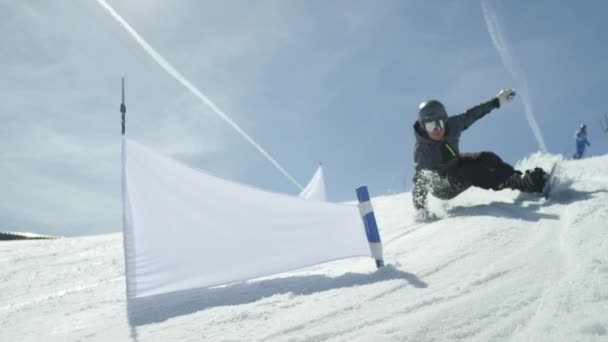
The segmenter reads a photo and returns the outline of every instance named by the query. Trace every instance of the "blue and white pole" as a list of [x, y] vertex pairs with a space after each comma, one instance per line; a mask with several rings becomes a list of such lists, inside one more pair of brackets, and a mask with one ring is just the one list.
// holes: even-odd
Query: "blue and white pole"
[[383, 255], [383, 250], [379, 232], [377, 225], [376, 220], [367, 187], [363, 186], [356, 189], [357, 196], [359, 202], [358, 206], [365, 228], [372, 256], [375, 260], [377, 268], [384, 266]]

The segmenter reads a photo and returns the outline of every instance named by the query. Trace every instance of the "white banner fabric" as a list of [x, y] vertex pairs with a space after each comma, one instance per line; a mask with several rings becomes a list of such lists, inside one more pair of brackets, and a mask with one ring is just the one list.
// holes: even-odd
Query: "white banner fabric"
[[236, 282], [291, 270], [328, 261], [356, 256], [371, 256], [363, 224], [356, 206], [308, 200], [283, 194], [270, 192], [218, 178], [165, 157], [132, 140], [123, 137], [123, 189], [125, 257], [127, 284], [127, 297], [133, 299]]
[[299, 195], [300, 198], [310, 199], [320, 201], [327, 201], [325, 184], [323, 171], [322, 169], [322, 165], [319, 166], [315, 173], [308, 184], [302, 191]]

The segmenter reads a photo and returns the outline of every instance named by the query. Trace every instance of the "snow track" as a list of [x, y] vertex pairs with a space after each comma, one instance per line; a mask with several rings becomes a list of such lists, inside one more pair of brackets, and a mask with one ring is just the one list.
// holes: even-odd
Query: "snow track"
[[[531, 340], [608, 341], [608, 156], [577, 161], [563, 161], [563, 176], [571, 179], [570, 187], [563, 186], [550, 201], [512, 191], [495, 192], [471, 189], [449, 202], [434, 202], [435, 208], [443, 218], [430, 224], [414, 222], [410, 193], [372, 199], [384, 242], [387, 267], [376, 271], [372, 260], [365, 258], [342, 260], [307, 268], [299, 271], [201, 291], [200, 300], [186, 303], [175, 312], [151, 307], [151, 322], [131, 330], [126, 321], [121, 235], [112, 235], [40, 241], [5, 242], [0, 245], [0, 341], [129, 341], [438, 341], [474, 341]], [[551, 157], [539, 155], [536, 161], [551, 163]]]

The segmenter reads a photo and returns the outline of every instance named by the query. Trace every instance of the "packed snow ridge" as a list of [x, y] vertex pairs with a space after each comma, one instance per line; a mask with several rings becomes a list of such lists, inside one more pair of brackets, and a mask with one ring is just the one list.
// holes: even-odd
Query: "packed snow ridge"
[[[332, 341], [608, 341], [608, 161], [608, 155], [576, 161], [561, 161], [556, 194], [549, 200], [511, 190], [498, 192], [470, 189], [452, 201], [431, 201], [431, 208], [442, 219], [427, 223], [415, 222], [410, 193], [372, 198], [384, 244], [386, 267], [376, 270], [373, 260], [366, 258], [346, 259], [261, 279], [202, 290], [197, 300], [183, 303], [174, 311], [151, 310], [149, 323], [130, 328], [126, 314], [122, 234], [50, 240], [0, 242], [0, 341], [7, 341]], [[548, 169], [560, 156], [536, 154], [518, 164], [522, 168], [539, 164]], [[192, 260], [193, 263], [222, 262], [215, 260]]]

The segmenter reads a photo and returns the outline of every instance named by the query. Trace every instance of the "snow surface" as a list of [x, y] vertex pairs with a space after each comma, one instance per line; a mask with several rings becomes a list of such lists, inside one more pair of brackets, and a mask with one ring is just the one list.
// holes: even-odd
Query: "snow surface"
[[[342, 260], [252, 281], [202, 290], [199, 300], [181, 304], [172, 311], [161, 309], [150, 312], [150, 322], [131, 328], [126, 317], [125, 290], [121, 234], [51, 240], [1, 242], [0, 250], [0, 341], [438, 341], [608, 341], [608, 155], [581, 160], [561, 162], [556, 192], [550, 201], [510, 190], [498, 192], [471, 189], [450, 202], [431, 200], [432, 210], [443, 218], [429, 223], [414, 222], [410, 193], [372, 198], [383, 240], [387, 266], [376, 271], [373, 260], [366, 258]], [[560, 157], [536, 154], [520, 163], [520, 168], [539, 164], [547, 168]], [[222, 262], [218, 259], [192, 262]]]

